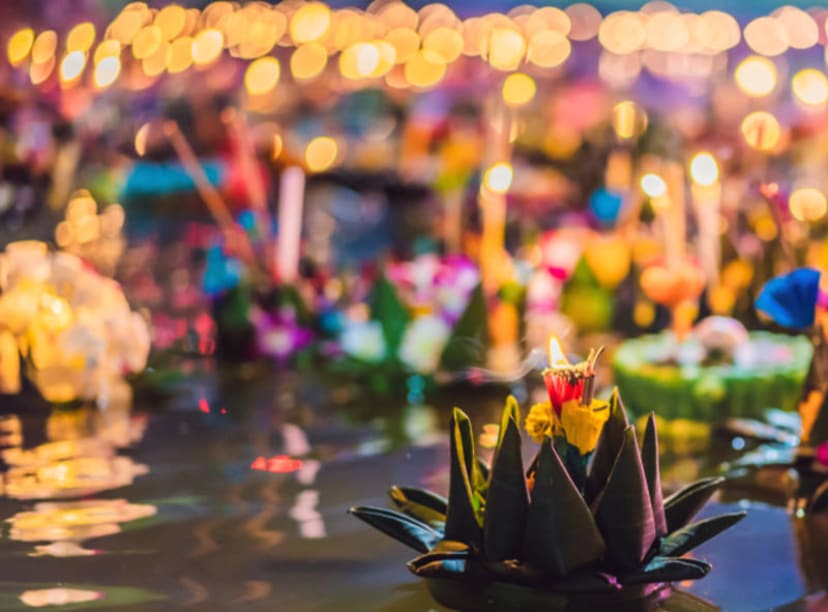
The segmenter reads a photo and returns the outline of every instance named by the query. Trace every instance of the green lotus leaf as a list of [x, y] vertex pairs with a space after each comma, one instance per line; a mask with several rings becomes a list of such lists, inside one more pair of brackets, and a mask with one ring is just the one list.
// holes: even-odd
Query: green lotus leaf
[[609, 558], [620, 570], [631, 570], [639, 566], [645, 558], [656, 537], [656, 531], [652, 505], [633, 426], [628, 426], [624, 432], [624, 439], [604, 489], [593, 504], [593, 511], [598, 526], [608, 547]]
[[622, 579], [622, 584], [627, 585], [660, 582], [673, 582], [699, 579], [707, 575], [711, 568], [710, 564], [699, 560], [672, 558], [657, 556], [646, 565], [643, 571], [625, 575]]
[[384, 508], [362, 506], [364, 507], [352, 507], [348, 512], [382, 532], [419, 552], [423, 553], [433, 549], [441, 539], [441, 535], [429, 526], [399, 512]]
[[504, 412], [505, 426], [501, 425], [502, 434], [501, 441], [496, 450], [487, 494], [484, 521], [484, 531], [483, 550], [487, 561], [499, 561], [516, 558], [522, 545], [524, 529], [529, 502], [526, 481], [524, 477], [521, 450], [521, 439], [518, 424], [511, 416], [511, 411], [507, 408]]
[[389, 354], [396, 354], [399, 347], [408, 322], [410, 318], [408, 311], [401, 301], [392, 283], [391, 283], [383, 273], [376, 281], [369, 299], [370, 315], [372, 320], [379, 321]]
[[718, 516], [703, 520], [684, 527], [672, 533], [660, 542], [659, 555], [667, 557], [679, 557], [693, 549], [739, 522], [746, 516], [746, 512], [738, 512]]
[[429, 491], [414, 487], [401, 487], [394, 485], [388, 492], [390, 498], [400, 511], [439, 530], [443, 529], [445, 524], [448, 502], [445, 498]]
[[471, 296], [468, 304], [455, 325], [440, 357], [440, 369], [448, 371], [456, 371], [463, 370], [476, 365], [483, 365], [485, 358], [485, 351], [480, 348], [488, 345], [488, 336], [486, 300], [483, 291], [482, 286], [478, 284]]
[[601, 432], [594, 453], [586, 484], [586, 495], [588, 503], [592, 503], [598, 495], [604, 488], [624, 440], [624, 433], [629, 424], [617, 387], [612, 392], [609, 402], [610, 415]]
[[583, 498], [572, 481], [559, 456], [550, 443], [546, 440], [541, 446], [525, 531], [521, 558], [554, 576], [561, 577], [601, 559], [606, 551], [606, 545]]
[[722, 477], [707, 478], [686, 486], [664, 500], [665, 517], [667, 522], [668, 534], [688, 524], [701, 509], [724, 481]]
[[654, 412], [648, 415], [641, 451], [643, 465], [652, 504], [657, 536], [664, 536], [667, 532], [667, 526], [664, 508], [662, 488], [660, 477], [658, 438]]
[[452, 413], [451, 423], [450, 460], [450, 481], [445, 533], [446, 539], [457, 540], [480, 548], [482, 533], [481, 506], [472, 486], [472, 479], [476, 469], [472, 428], [469, 418], [461, 409], [455, 408]]

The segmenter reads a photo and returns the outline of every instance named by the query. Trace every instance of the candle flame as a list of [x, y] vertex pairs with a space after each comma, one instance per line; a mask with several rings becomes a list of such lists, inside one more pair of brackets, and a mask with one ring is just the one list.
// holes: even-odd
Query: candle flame
[[554, 333], [550, 335], [548, 342], [548, 359], [550, 367], [555, 366], [560, 366], [569, 365], [570, 363], [564, 351], [559, 338]]

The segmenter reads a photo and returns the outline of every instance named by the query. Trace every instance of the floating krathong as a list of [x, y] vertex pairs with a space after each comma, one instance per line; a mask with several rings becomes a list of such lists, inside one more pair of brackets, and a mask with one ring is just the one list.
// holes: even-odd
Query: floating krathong
[[392, 486], [389, 494], [397, 510], [372, 507], [353, 507], [350, 513], [421, 553], [407, 565], [414, 574], [427, 580], [433, 596], [443, 605], [459, 610], [563, 608], [572, 605], [598, 606], [667, 595], [670, 582], [700, 579], [712, 569], [706, 562], [682, 556], [744, 518], [742, 511], [690, 522], [723, 481], [720, 477], [697, 481], [664, 500], [659, 475], [658, 440], [654, 416], [650, 415], [641, 449], [616, 390], [606, 402], [591, 397], [597, 351], [579, 365], [553, 359], [545, 374], [550, 390], [550, 402], [532, 406], [526, 427], [542, 441], [535, 459], [526, 471], [522, 463], [519, 406], [513, 397], [507, 398], [491, 468], [475, 455], [473, 427], [466, 413], [455, 407], [450, 424], [450, 482], [448, 499], [418, 488]]

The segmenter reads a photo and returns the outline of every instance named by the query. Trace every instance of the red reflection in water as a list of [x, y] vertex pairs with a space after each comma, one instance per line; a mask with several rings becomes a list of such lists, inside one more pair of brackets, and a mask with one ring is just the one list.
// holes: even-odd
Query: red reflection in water
[[272, 473], [289, 473], [297, 471], [301, 469], [303, 465], [303, 461], [286, 455], [278, 455], [268, 458], [260, 455], [250, 466], [251, 470], [264, 471]]

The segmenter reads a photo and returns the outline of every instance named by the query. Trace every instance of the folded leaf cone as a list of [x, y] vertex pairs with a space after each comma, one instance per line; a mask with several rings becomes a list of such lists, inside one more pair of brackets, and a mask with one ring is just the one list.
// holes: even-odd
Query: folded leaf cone
[[521, 558], [556, 577], [563, 577], [577, 570], [601, 560], [606, 551], [606, 546], [589, 509], [566, 470], [553, 445], [546, 441], [541, 446], [524, 536], [523, 553]]
[[[724, 480], [711, 478], [690, 485], [663, 500], [659, 473], [657, 433], [654, 418], [649, 418], [641, 450], [616, 390], [610, 402], [610, 416], [601, 433], [592, 462], [587, 471], [583, 493], [573, 479], [573, 464], [560, 456], [561, 439], [544, 441], [528, 472], [533, 484], [529, 488], [522, 462], [518, 404], [511, 397], [505, 406], [491, 470], [486, 468], [475, 454], [472, 424], [466, 414], [455, 408], [450, 423], [450, 479], [448, 499], [414, 487], [393, 487], [389, 495], [400, 512], [377, 508], [353, 508], [352, 514], [421, 553], [408, 567], [416, 576], [457, 582], [458, 587], [477, 593], [488, 585], [512, 585], [558, 595], [613, 593], [631, 586], [697, 579], [711, 571], [707, 562], [679, 557], [742, 520], [744, 513], [723, 515], [688, 524]], [[579, 466], [576, 476], [583, 479], [583, 467]]]
[[490, 561], [501, 561], [517, 558], [521, 548], [529, 501], [521, 454], [521, 439], [517, 423], [510, 415], [505, 421], [505, 429], [496, 452], [488, 488], [484, 524], [484, 551], [486, 559]]
[[656, 530], [651, 500], [633, 426], [628, 426], [624, 433], [624, 440], [606, 484], [594, 504], [594, 511], [598, 525], [608, 545], [610, 559], [621, 570], [630, 570], [639, 566], [644, 560], [655, 540]]

